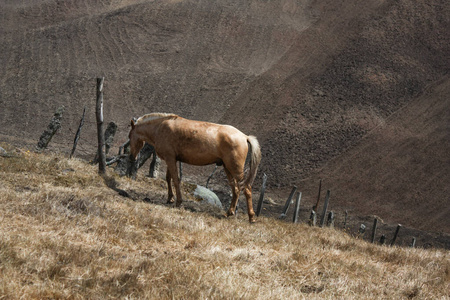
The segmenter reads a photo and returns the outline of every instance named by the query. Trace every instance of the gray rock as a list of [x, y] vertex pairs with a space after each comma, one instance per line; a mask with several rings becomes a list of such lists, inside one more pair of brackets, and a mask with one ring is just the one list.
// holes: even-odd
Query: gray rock
[[216, 194], [210, 190], [202, 186], [198, 185], [197, 186], [194, 192], [194, 196], [199, 200], [201, 201], [205, 201], [210, 204], [219, 207], [220, 209], [224, 209], [221, 202]]

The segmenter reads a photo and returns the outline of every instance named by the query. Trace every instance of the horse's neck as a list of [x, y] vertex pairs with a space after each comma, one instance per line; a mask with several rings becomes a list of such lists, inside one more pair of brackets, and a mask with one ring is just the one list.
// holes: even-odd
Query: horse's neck
[[154, 120], [141, 125], [140, 124], [139, 133], [142, 138], [142, 139], [151, 144], [154, 146], [157, 127], [159, 126], [160, 121], [158, 120]]

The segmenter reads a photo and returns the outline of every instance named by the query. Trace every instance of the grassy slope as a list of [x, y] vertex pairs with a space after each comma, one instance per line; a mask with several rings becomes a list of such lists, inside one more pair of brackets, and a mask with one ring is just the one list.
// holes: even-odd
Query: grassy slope
[[[355, 239], [339, 231], [289, 224], [272, 219], [261, 217], [255, 225], [249, 225], [244, 215], [234, 219], [221, 218], [217, 212], [207, 210], [196, 212], [161, 205], [165, 197], [164, 182], [139, 176], [137, 181], [117, 177], [111, 173], [104, 179], [97, 175], [96, 168], [76, 159], [68, 160], [56, 154], [38, 154], [17, 150], [13, 158], [0, 157], [0, 295], [9, 298], [90, 298], [97, 299], [125, 297], [134, 298], [255, 298], [262, 299], [311, 298], [411, 298], [444, 298], [450, 296], [450, 260], [448, 251], [382, 247]], [[118, 188], [139, 199], [149, 198], [151, 203], [137, 201], [118, 195]]]

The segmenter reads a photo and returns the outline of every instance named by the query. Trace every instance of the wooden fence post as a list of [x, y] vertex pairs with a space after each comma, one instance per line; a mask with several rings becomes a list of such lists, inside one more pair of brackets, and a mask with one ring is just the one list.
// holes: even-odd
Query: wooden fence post
[[110, 149], [114, 141], [114, 137], [118, 128], [115, 122], [110, 122], [107, 127], [105, 131], [105, 155], [108, 155]]
[[403, 225], [399, 224], [398, 225], [395, 232], [394, 236], [391, 242], [390, 246], [394, 246], [395, 243], [399, 233], [399, 231], [402, 226]]
[[70, 159], [72, 158], [76, 149], [79, 138], [80, 138], [81, 130], [84, 124], [85, 113], [86, 111], [86, 107], [84, 107], [82, 117], [80, 121], [80, 123], [75, 136], [72, 150], [70, 155]]
[[326, 212], [328, 207], [330, 195], [330, 190], [327, 190], [326, 198], [325, 201], [321, 218], [320, 227], [323, 227], [325, 222]]
[[312, 226], [316, 226], [316, 212], [313, 210], [311, 210], [310, 218], [309, 221], [309, 225]]
[[298, 216], [299, 212], [300, 204], [302, 194], [303, 193], [299, 192], [297, 193], [297, 197], [295, 205], [295, 209], [293, 219], [293, 223], [297, 223], [298, 221]]
[[344, 228], [344, 231], [347, 223], [348, 216], [348, 212], [349, 211], [345, 210], [345, 214], [343, 226]]
[[[105, 148], [105, 157], [107, 156], [112, 145], [114, 140], [114, 136], [115, 136], [117, 129], [117, 125], [113, 122], [109, 122], [111, 123], [108, 123], [107, 127], [104, 133], [104, 137], [105, 145], [104, 150]], [[94, 164], [98, 163], [99, 160], [98, 151], [94, 158], [93, 163]], [[107, 162], [107, 166], [108, 165], [111, 163]]]
[[297, 189], [297, 186], [293, 186], [293, 187], [289, 196], [285, 204], [282, 212], [279, 218], [282, 219], [286, 218], [287, 214], [287, 212], [291, 203], [293, 197]]
[[330, 211], [328, 215], [327, 222], [327, 226], [331, 228], [334, 228], [335, 216], [334, 212], [332, 211]]
[[264, 199], [264, 195], [266, 187], [267, 176], [264, 172], [263, 179], [263, 181], [260, 192], [260, 195], [257, 207], [256, 215], [259, 216], [262, 210], [263, 201]]
[[371, 242], [374, 243], [375, 239], [376, 232], [378, 219], [376, 218], [375, 217], [373, 225], [372, 234]]
[[41, 135], [36, 148], [39, 151], [46, 149], [48, 145], [52, 138], [61, 127], [61, 121], [65, 107], [63, 106], [62, 106], [57, 109], [52, 118], [46, 129]]
[[150, 164], [149, 171], [149, 177], [152, 178], [157, 178], [159, 174], [159, 170], [161, 162], [161, 160], [157, 155], [155, 150], [153, 153], [153, 155], [152, 160]]
[[411, 248], [414, 248], [416, 243], [416, 238], [414, 237], [413, 236], [412, 241], [410, 245]]
[[383, 234], [380, 238], [379, 244], [380, 243], [382, 245], [384, 245], [386, 241], [386, 236]]
[[359, 230], [359, 234], [362, 236], [365, 234], [366, 226], [363, 224], [361, 224]]
[[97, 78], [97, 89], [96, 112], [97, 127], [98, 139], [98, 147], [99, 169], [99, 174], [106, 174], [106, 167], [105, 144], [105, 140], [103, 130], [103, 89], [104, 77], [100, 77], [102, 78]]

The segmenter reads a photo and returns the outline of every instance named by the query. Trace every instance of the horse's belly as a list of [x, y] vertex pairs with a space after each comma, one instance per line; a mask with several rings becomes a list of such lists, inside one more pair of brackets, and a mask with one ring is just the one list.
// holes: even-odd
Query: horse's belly
[[199, 153], [195, 153], [197, 154], [185, 155], [187, 154], [181, 154], [177, 156], [177, 160], [181, 161], [181, 162], [193, 165], [197, 165], [199, 166], [204, 165], [215, 164], [219, 164], [219, 165], [223, 163], [221, 159], [219, 157], [212, 155], [207, 155]]

